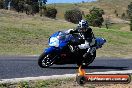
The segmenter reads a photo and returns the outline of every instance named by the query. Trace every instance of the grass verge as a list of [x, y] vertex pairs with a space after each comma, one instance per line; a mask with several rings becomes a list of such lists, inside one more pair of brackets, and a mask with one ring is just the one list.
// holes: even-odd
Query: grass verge
[[[35, 54], [40, 55], [43, 51], [43, 49], [47, 47], [47, 43], [48, 39], [49, 36], [56, 31], [61, 30], [72, 28], [74, 28], [77, 26], [74, 24], [70, 23], [63, 20], [56, 20], [43, 17], [39, 17], [38, 15], [33, 16], [35, 17], [24, 15], [26, 14], [19, 14], [12, 11], [10, 11], [0, 10], [0, 55], [33, 55]], [[119, 30], [120, 25], [114, 25], [111, 29], [99, 28], [93, 28], [93, 30], [96, 36], [105, 38], [107, 41], [107, 42], [101, 49], [97, 50], [97, 56], [116, 57], [128, 57], [132, 56], [131, 54], [132, 50], [132, 32]], [[126, 25], [122, 26], [123, 27]]]
[[81, 86], [78, 84], [77, 83], [75, 79], [76, 78], [64, 78], [66, 79], [61, 79], [43, 80], [29, 81], [27, 83], [27, 81], [15, 83], [10, 83], [0, 84], [0, 88], [131, 88], [132, 84], [132, 82], [129, 84], [87, 84], [87, 83], [83, 86]]

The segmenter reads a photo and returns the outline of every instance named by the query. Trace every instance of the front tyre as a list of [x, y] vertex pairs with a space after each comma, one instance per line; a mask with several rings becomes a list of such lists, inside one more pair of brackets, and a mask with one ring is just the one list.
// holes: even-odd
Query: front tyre
[[38, 65], [42, 68], [46, 68], [49, 67], [54, 64], [55, 59], [56, 55], [52, 54], [48, 54], [42, 53], [39, 57], [38, 61]]

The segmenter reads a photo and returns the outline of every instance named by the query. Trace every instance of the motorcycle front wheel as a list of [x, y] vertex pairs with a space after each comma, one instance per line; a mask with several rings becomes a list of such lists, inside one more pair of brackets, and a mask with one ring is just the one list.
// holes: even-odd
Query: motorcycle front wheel
[[42, 68], [46, 68], [49, 67], [54, 64], [56, 56], [55, 54], [48, 54], [42, 53], [39, 57], [38, 61], [38, 65]]

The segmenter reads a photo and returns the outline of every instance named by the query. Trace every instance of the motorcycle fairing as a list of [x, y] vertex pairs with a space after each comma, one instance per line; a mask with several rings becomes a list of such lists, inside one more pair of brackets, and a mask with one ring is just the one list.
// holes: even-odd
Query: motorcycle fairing
[[[69, 41], [69, 39], [70, 41], [72, 37], [61, 31], [57, 31], [59, 32], [56, 32], [50, 36], [49, 41], [50, 42], [48, 42], [50, 47], [54, 46], [55, 47], [60, 48], [58, 49], [63, 49], [63, 47], [67, 45]], [[60, 34], [62, 34], [66, 37], [64, 38], [60, 38], [58, 37], [62, 37], [58, 35]]]
[[103, 38], [97, 37], [96, 40], [96, 47], [97, 49], [102, 47], [102, 44], [103, 46], [105, 42], [106, 44], [106, 40]]
[[60, 51], [60, 49], [55, 47], [49, 47], [44, 50], [45, 54], [46, 54], [55, 53], [53, 52], [59, 53]]

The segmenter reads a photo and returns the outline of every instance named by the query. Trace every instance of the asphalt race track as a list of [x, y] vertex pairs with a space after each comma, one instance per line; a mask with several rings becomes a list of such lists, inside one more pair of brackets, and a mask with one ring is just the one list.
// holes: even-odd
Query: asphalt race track
[[[53, 65], [52, 67], [48, 68], [40, 68], [37, 63], [38, 57], [36, 56], [18, 56], [20, 57], [14, 56], [10, 56], [12, 57], [6, 56], [8, 57], [0, 57], [0, 79], [4, 79], [17, 78], [30, 77], [47, 76], [56, 75], [71, 74], [75, 74], [78, 70], [78, 68], [76, 64], [68, 65], [70, 64], [64, 65]], [[98, 72], [115, 71], [119, 71], [132, 70], [132, 59], [115, 58], [110, 58], [102, 57], [104, 58], [99, 57], [101, 58], [96, 58], [94, 62], [88, 67], [87, 66], [86, 71], [90, 73], [93, 72]]]

